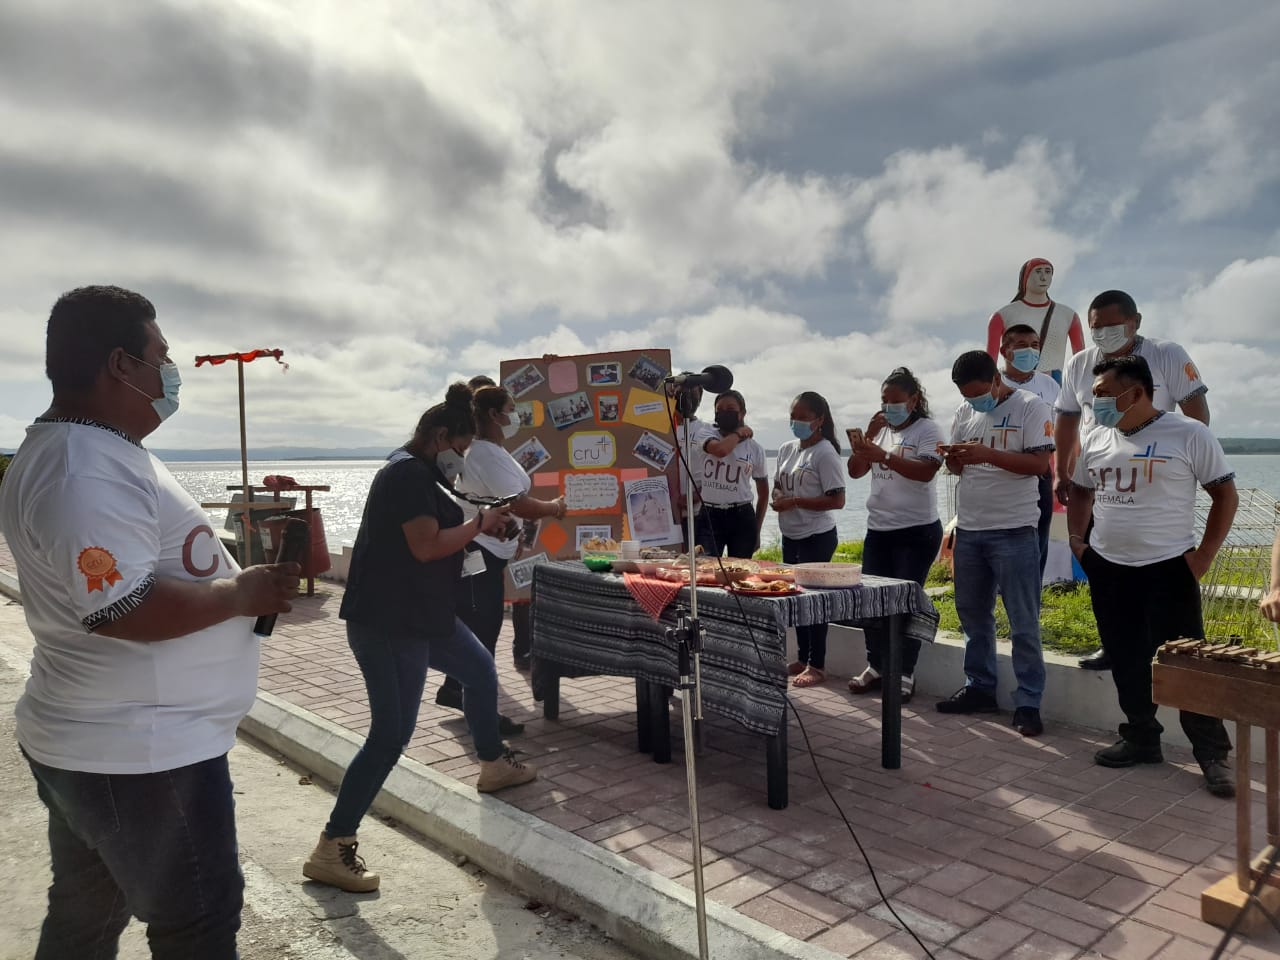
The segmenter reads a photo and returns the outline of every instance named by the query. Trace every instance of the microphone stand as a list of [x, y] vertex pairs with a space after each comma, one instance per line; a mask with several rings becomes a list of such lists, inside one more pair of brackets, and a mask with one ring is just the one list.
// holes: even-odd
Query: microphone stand
[[689, 422], [692, 411], [687, 409], [687, 392], [682, 390], [677, 392], [677, 409], [685, 426], [684, 445], [684, 472], [678, 475], [686, 481], [686, 533], [688, 545], [690, 584], [690, 603], [688, 615], [681, 609], [678, 613], [677, 627], [666, 629], [666, 638], [677, 643], [683, 723], [683, 732], [690, 816], [696, 917], [700, 960], [709, 958], [696, 765], [695, 722], [702, 722], [701, 656], [703, 633], [698, 614], [695, 542], [694, 487], [689, 455], [692, 443]]

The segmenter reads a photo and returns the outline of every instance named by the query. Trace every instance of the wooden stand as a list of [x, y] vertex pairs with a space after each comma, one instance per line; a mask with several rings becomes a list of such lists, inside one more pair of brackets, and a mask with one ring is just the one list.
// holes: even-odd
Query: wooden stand
[[[1153, 702], [1236, 722], [1236, 871], [1205, 890], [1201, 897], [1202, 920], [1219, 927], [1228, 928], [1247, 907], [1249, 892], [1262, 875], [1273, 848], [1280, 843], [1280, 678], [1280, 654], [1258, 654], [1257, 650], [1194, 640], [1178, 640], [1161, 647], [1152, 666]], [[1252, 822], [1251, 739], [1253, 726], [1265, 728], [1266, 812], [1267, 851], [1255, 859], [1251, 855]], [[1280, 876], [1272, 876], [1263, 881], [1257, 896], [1265, 908], [1280, 913]], [[1249, 909], [1236, 928], [1246, 935], [1270, 923], [1260, 910]]]

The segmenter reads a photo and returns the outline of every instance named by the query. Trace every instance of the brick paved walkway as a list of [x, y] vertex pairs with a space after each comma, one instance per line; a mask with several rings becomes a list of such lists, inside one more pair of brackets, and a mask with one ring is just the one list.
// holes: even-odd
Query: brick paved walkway
[[[975, 721], [938, 715], [926, 699], [904, 708], [902, 771], [879, 768], [878, 700], [852, 700], [839, 680], [794, 695], [824, 775], [857, 831], [893, 904], [940, 958], [1043, 960], [1100, 955], [1117, 960], [1207, 958], [1221, 931], [1199, 922], [1199, 892], [1232, 868], [1233, 803], [1209, 797], [1188, 754], [1170, 750], [1175, 765], [1109, 772], [1092, 764], [1092, 753], [1110, 738], [1057, 728], [1036, 740], [1024, 740], [1007, 727], [1008, 718]], [[915, 944], [892, 924], [852, 840], [821, 789], [793, 718], [791, 728], [791, 805], [780, 812], [765, 803], [763, 743], [728, 722], [709, 722], [706, 754], [699, 759], [706, 882], [710, 897], [800, 939], [864, 960], [920, 956]], [[559, 721], [543, 721], [525, 675], [510, 669], [509, 622], [499, 652], [503, 712], [527, 723], [526, 735], [511, 740], [542, 769], [539, 781], [500, 794], [506, 801], [686, 885], [692, 887], [679, 713], [673, 709], [674, 763], [660, 766], [634, 750], [633, 685], [625, 679], [593, 678], [563, 681]], [[361, 680], [336, 615], [342, 588], [323, 583], [316, 598], [301, 599], [263, 647], [260, 687], [363, 735], [369, 721]], [[478, 772], [460, 713], [435, 706], [432, 676], [408, 756], [469, 783]], [[1270, 934], [1230, 946], [1228, 955], [1253, 960], [1280, 956], [1280, 935]], [[1261, 821], [1261, 786], [1255, 783], [1255, 825]], [[0, 568], [14, 569], [0, 539]]]

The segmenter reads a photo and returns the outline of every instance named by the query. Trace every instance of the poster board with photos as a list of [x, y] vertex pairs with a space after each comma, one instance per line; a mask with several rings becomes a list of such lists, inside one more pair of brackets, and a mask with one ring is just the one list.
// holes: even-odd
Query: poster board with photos
[[676, 452], [662, 383], [671, 371], [669, 350], [651, 349], [565, 357], [558, 356], [502, 361], [499, 381], [513, 396], [520, 429], [504, 446], [531, 477], [530, 495], [541, 500], [566, 496], [566, 517], [524, 521], [520, 547], [507, 568], [506, 599], [527, 600], [535, 566], [542, 562], [579, 556], [583, 543], [591, 539], [637, 539], [648, 545], [679, 544], [681, 535], [672, 518], [665, 469]]

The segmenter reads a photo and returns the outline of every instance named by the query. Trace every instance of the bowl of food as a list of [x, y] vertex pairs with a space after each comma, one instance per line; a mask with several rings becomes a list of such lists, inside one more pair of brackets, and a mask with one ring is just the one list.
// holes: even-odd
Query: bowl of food
[[862, 569], [860, 564], [837, 562], [812, 562], [794, 564], [794, 583], [802, 587], [833, 588], [853, 587], [860, 584]]
[[606, 572], [612, 569], [613, 560], [607, 557], [590, 555], [582, 557], [582, 562], [587, 569], [593, 572]]

